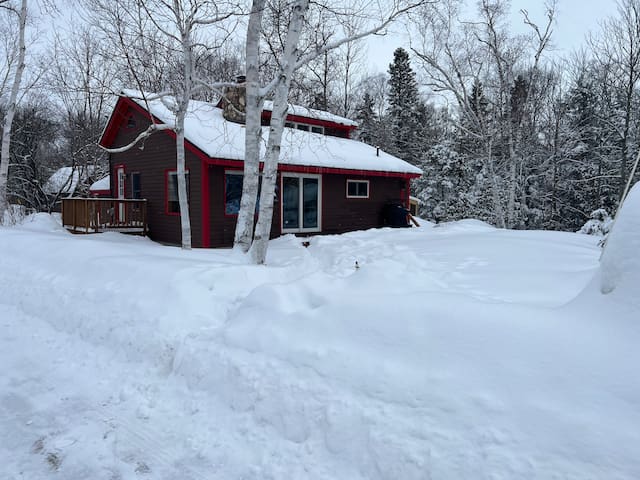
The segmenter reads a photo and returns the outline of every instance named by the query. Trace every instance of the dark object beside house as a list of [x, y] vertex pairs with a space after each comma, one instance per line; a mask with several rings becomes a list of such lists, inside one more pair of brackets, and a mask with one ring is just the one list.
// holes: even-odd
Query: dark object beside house
[[385, 225], [396, 228], [411, 227], [408, 219], [409, 210], [399, 202], [392, 202], [385, 205], [383, 212], [384, 220]]

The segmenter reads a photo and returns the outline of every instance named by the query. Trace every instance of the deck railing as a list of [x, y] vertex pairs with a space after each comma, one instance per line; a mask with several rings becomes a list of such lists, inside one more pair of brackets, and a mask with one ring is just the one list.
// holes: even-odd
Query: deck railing
[[147, 200], [90, 198], [64, 198], [62, 202], [62, 218], [63, 226], [74, 233], [97, 233], [107, 231], [117, 231], [131, 233], [147, 234]]

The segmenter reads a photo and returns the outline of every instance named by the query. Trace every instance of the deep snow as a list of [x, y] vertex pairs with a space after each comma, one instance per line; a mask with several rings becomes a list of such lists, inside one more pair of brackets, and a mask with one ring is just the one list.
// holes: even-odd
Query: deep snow
[[312, 238], [308, 249], [291, 235], [271, 242], [267, 266], [253, 266], [229, 250], [185, 251], [118, 234], [72, 236], [47, 215], [36, 215], [20, 227], [0, 228], [0, 363], [0, 477], [11, 479], [65, 478], [152, 479], [635, 479], [640, 477], [640, 321], [640, 308], [630, 285], [639, 285], [639, 275], [626, 276], [627, 287], [605, 296], [600, 293], [597, 238], [570, 233], [504, 231], [473, 221], [397, 230], [386, 229]]
[[606, 242], [606, 247], [602, 256], [602, 281], [601, 290], [605, 293], [610, 293], [620, 286], [623, 290], [630, 288], [629, 292], [622, 292], [623, 296], [636, 296], [640, 285], [637, 281], [640, 275], [640, 183], [637, 183], [630, 191], [621, 208]]

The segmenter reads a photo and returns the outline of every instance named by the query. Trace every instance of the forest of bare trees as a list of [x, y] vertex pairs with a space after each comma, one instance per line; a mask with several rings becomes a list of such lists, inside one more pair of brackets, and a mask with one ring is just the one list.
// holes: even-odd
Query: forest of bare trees
[[[0, 211], [6, 202], [37, 211], [49, 211], [56, 198], [42, 188], [51, 174], [62, 165], [86, 170], [94, 180], [107, 173], [106, 154], [96, 145], [116, 96], [123, 87], [172, 97], [177, 120], [183, 117], [190, 99], [217, 100], [223, 87], [240, 75], [247, 75], [247, 133], [260, 127], [250, 117], [266, 99], [274, 100], [274, 122], [287, 101], [357, 119], [360, 139], [421, 167], [425, 174], [413, 184], [413, 192], [421, 201], [420, 216], [437, 222], [475, 217], [505, 228], [576, 230], [599, 208], [613, 215], [630, 177], [640, 144], [639, 84], [640, 74], [640, 0], [619, 0], [616, 11], [585, 39], [581, 50], [561, 58], [553, 49], [557, 6], [551, 3], [542, 22], [521, 11], [520, 20], [527, 30], [514, 28], [508, 0], [479, 0], [471, 10], [458, 0], [314, 2], [299, 0], [257, 0], [251, 3], [198, 0], [77, 0], [56, 6], [33, 0], [1, 0], [0, 5], [0, 113], [3, 129], [0, 169]], [[385, 74], [372, 69], [366, 35], [384, 32], [390, 23], [411, 33], [411, 44], [398, 45]], [[245, 222], [235, 239], [245, 252], [252, 248], [257, 262], [264, 258], [263, 246], [251, 244], [257, 187], [256, 152], [248, 134], [245, 180], [256, 184], [247, 189]], [[258, 216], [257, 240], [269, 230], [270, 216], [266, 210]], [[179, 173], [183, 129], [176, 121]], [[178, 175], [183, 209], [187, 209], [184, 175]], [[278, 131], [268, 140], [274, 153], [278, 148]], [[183, 225], [183, 246], [189, 248], [188, 225]], [[262, 194], [269, 197], [269, 182]]]

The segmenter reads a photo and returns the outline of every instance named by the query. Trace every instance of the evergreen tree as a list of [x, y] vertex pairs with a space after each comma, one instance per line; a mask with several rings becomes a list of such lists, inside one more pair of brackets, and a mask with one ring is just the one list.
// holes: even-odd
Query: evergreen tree
[[374, 146], [378, 145], [378, 120], [374, 110], [374, 105], [375, 103], [371, 95], [367, 92], [365, 92], [362, 102], [357, 108], [356, 119], [359, 124], [358, 131], [358, 139], [366, 143]]
[[470, 108], [479, 119], [481, 120], [487, 117], [488, 111], [488, 101], [484, 94], [484, 90], [482, 82], [476, 78], [472, 87], [469, 103]]
[[465, 108], [469, 111], [467, 115], [461, 115], [459, 122], [460, 126], [458, 134], [459, 145], [459, 149], [462, 154], [470, 156], [472, 158], [484, 154], [484, 145], [482, 140], [486, 135], [487, 130], [490, 128], [489, 101], [485, 95], [483, 83], [476, 77], [467, 100], [467, 104]]
[[511, 89], [510, 96], [511, 120], [515, 129], [519, 128], [524, 120], [529, 87], [527, 82], [522, 75], [518, 75], [514, 81], [514, 85]]
[[575, 230], [586, 221], [590, 212], [595, 209], [604, 208], [610, 211], [615, 211], [618, 191], [615, 184], [610, 181], [617, 173], [620, 150], [616, 140], [618, 130], [615, 126], [615, 120], [607, 118], [616, 112], [602, 99], [606, 99], [597, 84], [597, 75], [590, 74], [577, 77], [565, 101], [567, 111], [563, 133], [566, 144], [566, 152], [561, 162], [556, 168], [554, 191], [557, 207], [554, 212], [552, 228], [566, 228]]
[[480, 161], [473, 162], [466, 156], [457, 152], [450, 140], [444, 140], [433, 145], [425, 154], [424, 159], [419, 166], [424, 172], [423, 176], [413, 182], [414, 192], [421, 202], [420, 215], [435, 222], [457, 220], [474, 216], [478, 218], [486, 218], [482, 211], [481, 194], [476, 184], [476, 178], [482, 167]]
[[388, 112], [392, 136], [391, 143], [388, 147], [393, 154], [415, 165], [419, 162], [421, 151], [418, 132], [419, 128], [418, 113], [420, 102], [415, 74], [411, 67], [408, 53], [403, 48], [397, 48], [394, 53], [394, 59], [388, 68], [390, 73], [388, 100], [389, 105]]

